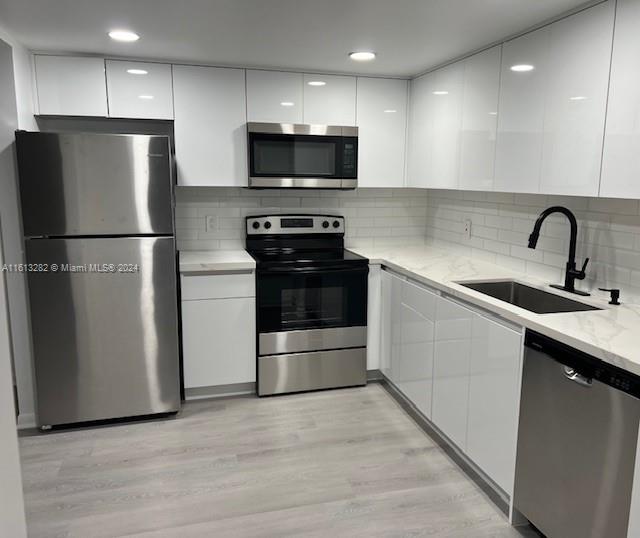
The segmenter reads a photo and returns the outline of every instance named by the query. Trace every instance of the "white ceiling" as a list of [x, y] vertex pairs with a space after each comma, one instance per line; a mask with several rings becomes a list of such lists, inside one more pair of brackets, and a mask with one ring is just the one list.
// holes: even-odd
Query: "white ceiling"
[[[409, 76], [528, 28], [583, 4], [585, 0], [0, 0], [0, 24], [16, 39], [32, 50], [77, 52], [222, 65], [230, 65], [400, 76]], [[132, 29], [142, 38], [134, 44], [114, 44], [105, 33], [114, 28]], [[379, 57], [371, 63], [355, 63], [346, 56], [348, 52], [361, 49], [375, 50]]]

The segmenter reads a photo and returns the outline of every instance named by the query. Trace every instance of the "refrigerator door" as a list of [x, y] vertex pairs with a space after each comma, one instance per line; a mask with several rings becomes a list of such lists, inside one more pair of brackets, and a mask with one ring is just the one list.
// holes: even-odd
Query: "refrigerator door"
[[169, 140], [167, 136], [17, 132], [16, 136], [24, 232], [25, 236], [44, 236], [173, 234], [172, 213], [172, 191]]
[[[39, 425], [53, 425], [176, 411], [180, 408], [176, 275], [174, 239], [170, 237], [143, 238], [35, 239], [26, 241], [28, 263], [45, 265], [33, 268], [48, 270], [28, 273]], [[104, 269], [100, 264], [124, 264], [134, 272], [95, 272]], [[58, 270], [54, 272], [52, 264], [57, 264]]]

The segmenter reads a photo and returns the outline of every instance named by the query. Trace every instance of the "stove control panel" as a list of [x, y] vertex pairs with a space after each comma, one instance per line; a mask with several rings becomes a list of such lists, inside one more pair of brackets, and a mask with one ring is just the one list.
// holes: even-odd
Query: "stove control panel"
[[281, 214], [279, 215], [251, 216], [246, 218], [246, 229], [247, 235], [286, 234], [345, 234], [345, 222], [344, 217], [332, 215], [289, 215]]

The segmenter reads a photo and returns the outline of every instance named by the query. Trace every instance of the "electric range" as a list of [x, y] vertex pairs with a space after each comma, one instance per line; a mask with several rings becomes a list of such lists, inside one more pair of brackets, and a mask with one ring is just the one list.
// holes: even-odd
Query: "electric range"
[[313, 390], [362, 385], [366, 384], [367, 301], [368, 260], [344, 249], [345, 222], [343, 217], [323, 215], [266, 215], [246, 217], [246, 249], [256, 261], [257, 375], [258, 396]]

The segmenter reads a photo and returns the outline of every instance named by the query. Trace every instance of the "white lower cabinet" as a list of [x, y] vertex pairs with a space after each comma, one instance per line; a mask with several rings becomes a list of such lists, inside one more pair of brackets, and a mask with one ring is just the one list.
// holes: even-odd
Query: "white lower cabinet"
[[[181, 280], [183, 292], [182, 309], [182, 326], [184, 377], [185, 388], [209, 387], [241, 383], [255, 382], [256, 377], [255, 295], [254, 274], [203, 275], [183, 276]], [[201, 291], [200, 295], [195, 294], [196, 289]]]
[[426, 417], [431, 417], [432, 411], [433, 355], [434, 326], [436, 309], [437, 295], [409, 282], [402, 282], [400, 321], [401, 325], [400, 334], [400, 348], [397, 358], [397, 370], [396, 382], [398, 387], [416, 406]]
[[514, 477], [517, 435], [523, 341], [522, 332], [474, 313], [472, 336], [469, 386], [466, 453], [502, 490], [512, 495]]
[[464, 450], [466, 446], [466, 435], [469, 387], [469, 368], [471, 353], [472, 324], [474, 315], [472, 311], [440, 296], [437, 304], [436, 323], [434, 347], [434, 365], [432, 421], [444, 434], [460, 448]]
[[384, 269], [381, 274], [380, 369], [387, 379], [481, 470], [508, 495], [512, 496], [515, 465], [523, 343], [521, 331], [472, 307], [450, 299]]

